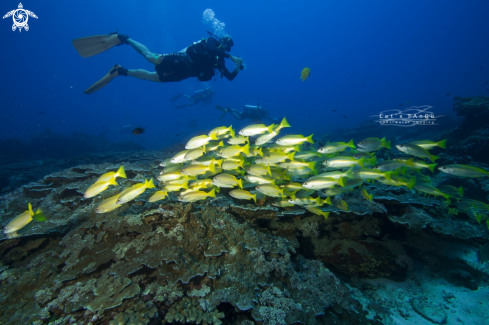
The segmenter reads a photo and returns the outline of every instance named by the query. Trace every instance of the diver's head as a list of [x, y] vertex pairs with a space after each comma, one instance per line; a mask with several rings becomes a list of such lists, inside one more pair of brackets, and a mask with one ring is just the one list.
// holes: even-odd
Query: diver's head
[[230, 52], [232, 47], [234, 44], [233, 40], [231, 36], [226, 36], [222, 38], [223, 46], [224, 44], [224, 49], [226, 52]]

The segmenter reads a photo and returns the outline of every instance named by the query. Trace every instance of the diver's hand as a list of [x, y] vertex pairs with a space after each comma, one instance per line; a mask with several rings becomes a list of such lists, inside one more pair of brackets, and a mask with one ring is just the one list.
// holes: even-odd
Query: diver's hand
[[240, 58], [235, 56], [230, 56], [231, 60], [235, 63], [236, 67], [235, 71], [243, 70], [244, 67], [243, 62], [244, 62], [243, 59]]

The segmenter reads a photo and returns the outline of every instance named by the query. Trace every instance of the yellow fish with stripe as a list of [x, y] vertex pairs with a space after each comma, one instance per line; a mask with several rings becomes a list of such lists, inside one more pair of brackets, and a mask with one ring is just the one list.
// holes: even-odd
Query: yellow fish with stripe
[[256, 202], [254, 203], [256, 204], [257, 195], [255, 193], [254, 195], [252, 194], [248, 191], [240, 189], [236, 189], [229, 192], [229, 195], [237, 199], [242, 199], [247, 200], [252, 199]]
[[16, 232], [21, 229], [28, 225], [32, 220], [39, 221], [45, 221], [47, 220], [40, 208], [34, 214], [31, 203], [28, 203], [28, 208], [29, 209], [18, 215], [13, 219], [5, 226], [3, 231], [6, 235], [10, 234], [12, 236], [17, 236]]
[[123, 193], [119, 198], [116, 203], [119, 204], [123, 204], [128, 202], [134, 199], [138, 196], [142, 194], [146, 189], [155, 188], [152, 177], [149, 181], [145, 180], [144, 183], [139, 183], [132, 186], [125, 190], [124, 191]]
[[111, 185], [118, 185], [114, 178], [109, 178], [109, 180], [107, 181], [97, 182], [93, 184], [88, 188], [84, 194], [85, 199], [86, 198], [90, 198], [95, 196], [104, 191]]

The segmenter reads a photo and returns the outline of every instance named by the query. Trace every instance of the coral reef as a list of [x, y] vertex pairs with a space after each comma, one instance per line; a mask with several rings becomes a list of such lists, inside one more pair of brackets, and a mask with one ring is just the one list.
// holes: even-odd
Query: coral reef
[[[162, 323], [229, 324], [389, 324], [400, 318], [405, 321], [443, 323], [449, 321], [452, 310], [463, 309], [462, 299], [467, 292], [483, 298], [489, 282], [488, 251], [489, 230], [464, 213], [450, 214], [441, 200], [420, 196], [409, 189], [368, 182], [363, 186], [373, 197], [373, 201], [364, 200], [358, 188], [339, 195], [348, 205], [348, 212], [331, 205], [320, 208], [331, 213], [327, 219], [296, 207], [282, 209], [270, 205], [270, 201], [259, 199], [259, 205], [243, 203], [230, 197], [224, 188], [216, 198], [187, 204], [179, 202], [172, 196], [156, 203], [147, 202], [149, 193], [106, 214], [95, 214], [95, 206], [125, 187], [158, 175], [158, 165], [162, 158], [152, 151], [138, 155], [129, 154], [109, 164], [82, 163], [70, 168], [51, 172], [38, 180], [0, 197], [0, 220], [3, 225], [24, 209], [29, 201], [50, 215], [48, 221], [35, 224], [15, 239], [0, 235], [0, 323], [5, 324], [158, 324]], [[128, 179], [118, 179], [119, 185], [110, 187], [98, 197], [86, 199], [82, 194], [103, 173], [117, 170], [123, 160]], [[471, 197], [483, 200], [489, 193], [487, 180], [458, 180], [440, 173], [430, 177], [433, 183], [462, 186]], [[484, 307], [474, 303], [472, 307], [484, 317]], [[355, 137], [363, 131], [349, 130]], [[465, 313], [469, 323], [478, 323]], [[370, 132], [380, 126], [370, 125]]]

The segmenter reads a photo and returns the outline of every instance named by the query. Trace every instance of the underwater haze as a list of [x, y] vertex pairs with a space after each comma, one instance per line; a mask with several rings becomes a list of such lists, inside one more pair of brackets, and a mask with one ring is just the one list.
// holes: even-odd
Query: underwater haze
[[[57, 133], [80, 132], [97, 135], [108, 129], [128, 125], [147, 128], [145, 133], [137, 139], [109, 134], [114, 140], [135, 141], [147, 147], [159, 149], [178, 139], [175, 134], [191, 132], [186, 124], [180, 123], [190, 116], [197, 118], [200, 131], [219, 124], [237, 124], [230, 114], [220, 121], [221, 112], [213, 108], [215, 104], [242, 110], [244, 105], [261, 105], [277, 117], [286, 116], [300, 132], [317, 134], [328, 133], [333, 129], [355, 126], [369, 117], [408, 101], [412, 105], [430, 105], [438, 115], [452, 114], [452, 95], [467, 96], [487, 93], [489, 45], [484, 39], [489, 23], [484, 14], [489, 6], [486, 1], [472, 1], [468, 3], [457, 1], [376, 1], [372, 2], [356, 1], [343, 2], [329, 1], [248, 1], [239, 3], [220, 1], [157, 1], [135, 2], [88, 1], [69, 3], [58, 1], [22, 3], [40, 18], [29, 18], [30, 31], [11, 32], [12, 19], [3, 19], [0, 36], [4, 45], [0, 51], [0, 70], [2, 102], [0, 138], [19, 138], [25, 140], [47, 128]], [[179, 82], [162, 84], [120, 77], [95, 94], [85, 95], [83, 91], [103, 76], [117, 63], [129, 69], [145, 69], [154, 71], [154, 67], [128, 45], [120, 46], [96, 56], [84, 59], [74, 49], [71, 39], [120, 31], [157, 53], [174, 53], [207, 36], [210, 25], [202, 23], [202, 14], [208, 7], [212, 9], [236, 43], [231, 52], [245, 59], [246, 68], [231, 82], [222, 77], [203, 83], [193, 78]], [[216, 90], [212, 105], [190, 107], [184, 110], [175, 110], [169, 98], [180, 93], [190, 94], [207, 86]], [[18, 3], [5, 1], [1, 5], [2, 13], [17, 8]], [[299, 78], [303, 67], [311, 68], [310, 78], [303, 82]]]
[[489, 317], [489, 159], [489, 2], [485, 0], [316, 1], [262, 0], [36, 1], [0, 1], [0, 222], [0, 324], [150, 325], [167, 324], [239, 325], [329, 324], [410, 325], [487, 325]]

